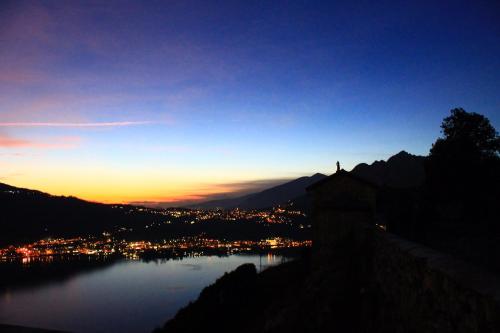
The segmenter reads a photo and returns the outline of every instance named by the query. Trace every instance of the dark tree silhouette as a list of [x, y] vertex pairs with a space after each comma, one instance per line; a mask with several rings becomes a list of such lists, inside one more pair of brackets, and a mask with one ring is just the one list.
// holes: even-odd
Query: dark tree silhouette
[[498, 204], [500, 179], [498, 171], [500, 167], [500, 138], [496, 130], [485, 116], [475, 113], [470, 113], [461, 108], [451, 109], [451, 115], [445, 118], [441, 125], [443, 137], [438, 139], [433, 145], [426, 163], [426, 184], [429, 197], [437, 206], [442, 219], [450, 221], [461, 221], [469, 224], [473, 222], [477, 226], [481, 223], [488, 221], [490, 225], [495, 216], [494, 207]]
[[443, 120], [441, 127], [444, 138], [438, 138], [431, 148], [430, 153], [431, 157], [441, 156], [446, 157], [456, 157], [472, 159], [482, 159], [499, 158], [500, 148], [500, 137], [490, 122], [485, 116], [475, 113], [469, 113], [461, 108], [456, 108], [451, 110], [451, 115]]
[[498, 220], [500, 203], [500, 137], [488, 118], [480, 114], [467, 112], [461, 108], [452, 109], [450, 115], [443, 119], [441, 126], [442, 136], [435, 141], [425, 162], [425, 181], [416, 200], [416, 215], [412, 238], [438, 250], [452, 254], [457, 257], [496, 272], [500, 272], [500, 224]]

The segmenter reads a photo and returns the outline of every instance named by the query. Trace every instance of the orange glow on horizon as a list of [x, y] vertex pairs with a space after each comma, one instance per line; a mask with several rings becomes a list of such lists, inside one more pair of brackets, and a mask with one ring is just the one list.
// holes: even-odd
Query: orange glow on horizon
[[[22, 188], [37, 190], [54, 195], [72, 196], [89, 201], [105, 203], [129, 203], [144, 204], [188, 202], [205, 201], [235, 193], [241, 194], [259, 191], [269, 184], [283, 179], [283, 171], [277, 168], [258, 169], [248, 165], [237, 167], [227, 164], [218, 164], [202, 167], [198, 164], [175, 159], [168, 162], [169, 153], [132, 152], [132, 147], [125, 156], [123, 151], [116, 152], [110, 148], [97, 147], [95, 151], [87, 147], [82, 147], [74, 150], [47, 150], [41, 151], [31, 150], [21, 151], [12, 156], [10, 152], [5, 153], [5, 160], [0, 160], [2, 171], [0, 182]], [[119, 158], [119, 162], [115, 160], [115, 156]]]
[[53, 174], [40, 177], [20, 173], [19, 177], [14, 177], [10, 180], [1, 180], [9, 185], [41, 191], [52, 195], [63, 196], [72, 196], [92, 202], [112, 204], [112, 203], [121, 204], [150, 204], [163, 203], [172, 204], [184, 202], [197, 202], [214, 199], [214, 195], [226, 195], [236, 192], [240, 193], [243, 189], [237, 182], [245, 182], [235, 178], [219, 182], [211, 181], [207, 179], [185, 179], [188, 177], [179, 177], [175, 179], [164, 177], [128, 177], [117, 172], [112, 176], [107, 174], [89, 176], [85, 175], [74, 176], [63, 170], [59, 170], [58, 175]]

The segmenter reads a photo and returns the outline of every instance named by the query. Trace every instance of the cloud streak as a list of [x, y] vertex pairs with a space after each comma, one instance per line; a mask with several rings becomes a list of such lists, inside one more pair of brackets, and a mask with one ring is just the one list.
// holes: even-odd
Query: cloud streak
[[275, 179], [271, 179], [251, 180], [231, 183], [215, 184], [208, 186], [210, 188], [215, 188], [217, 192], [210, 192], [205, 189], [200, 188], [199, 193], [182, 195], [175, 198], [169, 198], [147, 201], [149, 200], [139, 201], [128, 201], [129, 204], [153, 207], [185, 207], [195, 205], [204, 202], [209, 201], [235, 198], [253, 193], [256, 193], [275, 186], [280, 185], [292, 180], [288, 178], [277, 178]]
[[6, 135], [0, 135], [0, 148], [27, 148], [50, 149], [69, 149], [77, 147], [81, 141], [81, 137], [61, 137], [45, 142], [39, 142], [31, 140], [16, 138], [11, 137]]
[[0, 136], [0, 147], [9, 148], [25, 147], [31, 145], [30, 141], [26, 140], [13, 138], [5, 136]]
[[150, 121], [122, 121], [120, 122], [66, 122], [68, 123], [60, 122], [0, 122], [0, 127], [54, 127], [77, 128], [88, 128], [111, 127], [117, 127], [136, 126], [154, 124], [154, 122]]

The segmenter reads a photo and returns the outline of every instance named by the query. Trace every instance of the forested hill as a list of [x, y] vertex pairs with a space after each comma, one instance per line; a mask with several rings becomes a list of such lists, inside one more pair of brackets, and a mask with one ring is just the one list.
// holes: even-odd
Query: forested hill
[[33, 240], [45, 237], [56, 236], [63, 236], [84, 235], [92, 233], [97, 233], [117, 225], [131, 225], [138, 219], [127, 215], [120, 209], [115, 209], [110, 205], [89, 202], [74, 197], [56, 196], [34, 190], [20, 188], [0, 183], [0, 209], [1, 213], [0, 224], [0, 244], [2, 245]]

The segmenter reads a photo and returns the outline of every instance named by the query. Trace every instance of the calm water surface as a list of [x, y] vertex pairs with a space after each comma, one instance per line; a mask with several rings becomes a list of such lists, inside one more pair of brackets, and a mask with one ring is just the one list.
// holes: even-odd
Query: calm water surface
[[190, 301], [196, 299], [200, 291], [206, 286], [214, 282], [218, 277], [244, 263], [254, 263], [258, 269], [281, 263], [283, 257], [272, 255], [235, 255], [227, 257], [196, 257], [177, 260], [144, 262], [123, 260], [101, 269], [82, 273], [65, 280], [29, 288], [8, 291], [0, 293], [0, 323], [64, 330], [74, 332], [149, 332], [162, 324]]

